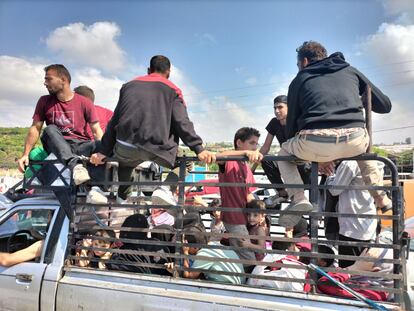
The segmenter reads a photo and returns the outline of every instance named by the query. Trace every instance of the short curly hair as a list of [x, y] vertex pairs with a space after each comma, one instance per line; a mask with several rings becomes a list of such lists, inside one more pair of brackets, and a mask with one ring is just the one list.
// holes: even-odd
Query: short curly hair
[[298, 59], [302, 61], [306, 57], [310, 63], [321, 60], [327, 57], [327, 51], [325, 47], [319, 43], [315, 41], [305, 41], [303, 44], [296, 49]]

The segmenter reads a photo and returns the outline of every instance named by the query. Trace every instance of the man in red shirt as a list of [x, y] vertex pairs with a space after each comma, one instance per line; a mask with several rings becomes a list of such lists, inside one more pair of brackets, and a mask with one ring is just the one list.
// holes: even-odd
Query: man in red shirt
[[91, 142], [86, 130], [86, 124], [90, 124], [95, 139], [100, 140], [103, 134], [98, 121], [93, 103], [88, 99], [73, 92], [70, 87], [71, 77], [69, 72], [62, 64], [55, 64], [45, 67], [45, 80], [44, 84], [49, 92], [49, 95], [42, 96], [38, 101], [33, 117], [33, 122], [26, 137], [23, 155], [18, 161], [18, 166], [20, 171], [24, 172], [24, 166], [29, 164], [29, 154], [39, 137], [45, 121], [47, 126], [44, 130], [41, 139], [44, 149], [49, 153], [54, 153], [59, 160], [73, 170], [74, 183], [78, 185], [90, 179], [89, 175], [85, 167], [81, 163], [78, 156], [83, 155], [88, 156], [95, 151], [95, 143]]
[[[102, 129], [103, 133], [105, 132], [108, 122], [109, 122], [113, 115], [113, 111], [104, 107], [97, 105], [95, 105], [95, 109], [101, 129]], [[75, 88], [74, 87], [74, 92], [87, 98], [93, 103], [95, 102], [95, 98], [94, 91], [86, 85], [82, 85]], [[91, 129], [89, 125], [88, 123], [86, 131], [91, 140], [95, 140]]]
[[[260, 135], [259, 131], [253, 128], [244, 127], [237, 131], [234, 138], [234, 144], [235, 150], [228, 150], [216, 155], [216, 157], [227, 156], [247, 156], [251, 162], [260, 162], [264, 156], [257, 150], [258, 142]], [[255, 183], [252, 171], [245, 161], [228, 161], [224, 162], [218, 162], [219, 166], [219, 182], [232, 183], [247, 183], [245, 184]], [[238, 211], [222, 211], [222, 220], [226, 229], [227, 233], [238, 234], [242, 238], [229, 238], [229, 242], [231, 246], [242, 247], [243, 238], [249, 234], [246, 226], [247, 222], [246, 214], [242, 210]], [[251, 187], [220, 187], [222, 206], [228, 208], [237, 208], [244, 209], [247, 203], [255, 198], [251, 192], [255, 189]], [[250, 260], [256, 260], [254, 252], [250, 250], [241, 249], [236, 251], [241, 259]]]

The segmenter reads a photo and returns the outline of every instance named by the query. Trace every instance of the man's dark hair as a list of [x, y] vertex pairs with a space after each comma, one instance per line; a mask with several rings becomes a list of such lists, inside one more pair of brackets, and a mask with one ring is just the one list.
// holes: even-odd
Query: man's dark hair
[[155, 55], [157, 56], [153, 56], [150, 61], [150, 72], [153, 73], [155, 72], [160, 73], [164, 73], [170, 70], [171, 65], [170, 60], [166, 57], [162, 55]]
[[296, 49], [298, 59], [302, 61], [306, 57], [310, 63], [312, 63], [323, 59], [327, 57], [327, 50], [319, 43], [315, 41], [305, 41], [303, 44]]
[[287, 104], [287, 96], [285, 95], [280, 95], [274, 98], [274, 104], [280, 103], [284, 103]]
[[94, 92], [92, 89], [85, 85], [81, 85], [83, 86], [79, 86], [75, 88], [74, 87], [74, 92], [85, 97], [89, 99], [93, 102], [94, 102], [95, 98]]
[[50, 70], [55, 70], [58, 76], [60, 77], [65, 76], [69, 83], [71, 83], [71, 76], [69, 72], [65, 66], [61, 64], [51, 64], [53, 65], [46, 66], [44, 69], [45, 73], [46, 73]]
[[201, 244], [207, 244], [208, 242], [208, 238], [206, 234], [205, 235], [206, 232], [197, 227], [188, 227], [183, 230], [184, 238], [188, 243]]
[[253, 136], [260, 137], [260, 133], [257, 129], [249, 127], [242, 127], [244, 128], [240, 128], [235, 134], [234, 139], [234, 148], [237, 149], [237, 145], [236, 143], [239, 138], [242, 142], [243, 142], [247, 140]]

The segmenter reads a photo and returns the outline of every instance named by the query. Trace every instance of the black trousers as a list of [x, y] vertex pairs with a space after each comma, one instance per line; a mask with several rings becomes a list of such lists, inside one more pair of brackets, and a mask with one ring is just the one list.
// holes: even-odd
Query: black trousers
[[54, 153], [58, 160], [71, 168], [76, 165], [79, 161], [77, 156], [83, 155], [84, 156], [89, 156], [95, 152], [96, 146], [96, 141], [84, 141], [73, 139], [66, 139], [55, 125], [48, 125], [44, 130], [41, 139], [43, 146], [47, 153]]
[[[41, 139], [43, 146], [47, 153], [53, 153], [60, 162], [66, 165], [71, 169], [77, 164], [80, 163], [79, 156], [85, 156], [89, 157], [92, 153], [99, 152], [100, 148], [100, 141], [85, 141], [73, 139], [66, 139], [62, 134], [56, 125], [48, 125], [44, 130]], [[105, 174], [105, 166], [95, 166], [88, 163], [87, 166], [88, 171], [92, 180], [97, 181], [103, 181]]]
[[[343, 255], [360, 256], [360, 255], [365, 248], [366, 247], [339, 245], [338, 248], [338, 253], [339, 255]], [[339, 267], [344, 268], [348, 267], [355, 263], [355, 260], [346, 260], [340, 259], [339, 262]], [[339, 234], [339, 241], [347, 241], [360, 242], [364, 242], [368, 243], [371, 241], [359, 240], [355, 239], [344, 236]]]

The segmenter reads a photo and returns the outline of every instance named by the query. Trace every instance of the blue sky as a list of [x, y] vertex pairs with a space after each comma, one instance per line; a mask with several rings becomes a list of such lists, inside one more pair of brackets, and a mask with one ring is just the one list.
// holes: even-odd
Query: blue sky
[[[156, 54], [164, 54], [170, 58], [174, 66], [171, 79], [182, 89], [187, 100], [189, 113], [199, 134], [207, 141], [231, 141], [234, 131], [243, 126], [255, 126], [265, 135], [265, 126], [272, 116], [272, 97], [287, 92], [287, 87], [297, 71], [295, 50], [303, 41], [312, 39], [323, 43], [330, 53], [341, 50], [354, 66], [359, 68], [391, 98], [394, 104], [393, 112], [387, 116], [375, 116], [373, 128], [377, 130], [414, 125], [414, 111], [411, 104], [414, 77], [414, 2], [409, 0], [383, 0], [359, 1], [355, 0], [317, 1], [128, 1], [16, 1], [0, 1], [0, 126], [28, 126], [38, 97], [45, 93], [42, 68], [49, 63], [65, 63], [73, 75], [72, 86], [87, 84], [95, 89], [97, 104], [114, 109], [121, 84], [144, 73], [150, 57]], [[414, 139], [413, 127], [375, 134], [375, 143], [401, 141], [410, 136]]]

